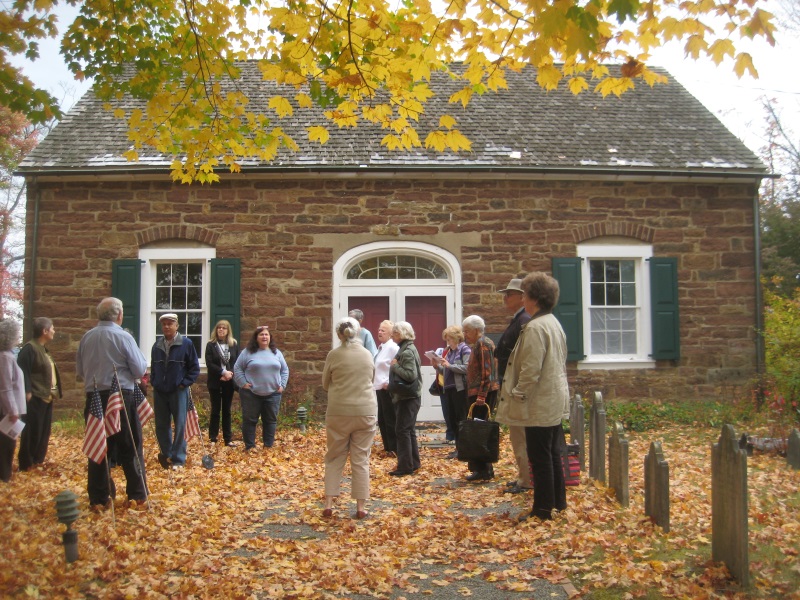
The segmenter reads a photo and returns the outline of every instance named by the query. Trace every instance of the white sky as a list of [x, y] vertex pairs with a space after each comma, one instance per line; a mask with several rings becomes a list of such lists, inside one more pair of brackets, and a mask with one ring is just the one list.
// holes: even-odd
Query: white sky
[[[796, 36], [778, 34], [776, 47], [763, 43], [753, 44], [747, 49], [753, 56], [760, 78], [756, 80], [746, 75], [741, 81], [734, 75], [732, 61], [718, 67], [709, 61], [699, 62], [684, 58], [682, 47], [676, 44], [659, 49], [654, 55], [651, 64], [664, 67], [753, 151], [757, 153], [763, 144], [764, 112], [761, 106], [761, 98], [766, 96], [777, 101], [783, 122], [794, 132], [796, 140], [800, 136], [800, 41]], [[45, 87], [57, 98], [66, 100], [66, 106], [73, 104], [89, 87], [88, 83], [75, 81], [60, 56], [58, 42], [50, 40], [41, 44], [41, 60], [25, 65], [25, 72], [37, 85]], [[59, 7], [61, 27], [65, 27], [78, 12], [75, 7]], [[761, 1], [762, 7], [775, 11], [776, 0]], [[746, 49], [740, 43], [736, 49]]]

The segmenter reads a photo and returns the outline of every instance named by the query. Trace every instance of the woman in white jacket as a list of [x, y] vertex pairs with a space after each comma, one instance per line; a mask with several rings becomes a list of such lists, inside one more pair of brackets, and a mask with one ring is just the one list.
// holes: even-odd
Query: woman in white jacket
[[[7, 419], [9, 423], [16, 423], [22, 415], [26, 414], [26, 400], [23, 374], [12, 351], [19, 341], [20, 335], [20, 327], [19, 323], [11, 319], [0, 320], [0, 420]], [[7, 482], [11, 479], [13, 457], [16, 445], [16, 440], [0, 432], [0, 480]]]
[[552, 519], [552, 510], [566, 510], [566, 490], [561, 457], [566, 447], [561, 421], [569, 416], [569, 392], [566, 371], [567, 346], [565, 333], [552, 311], [558, 300], [559, 290], [558, 282], [543, 272], [532, 272], [524, 279], [521, 285], [526, 311], [533, 317], [522, 331], [508, 362], [496, 417], [503, 424], [525, 426], [528, 457], [532, 467], [534, 490], [533, 509], [518, 516], [519, 522], [533, 516], [544, 520]]

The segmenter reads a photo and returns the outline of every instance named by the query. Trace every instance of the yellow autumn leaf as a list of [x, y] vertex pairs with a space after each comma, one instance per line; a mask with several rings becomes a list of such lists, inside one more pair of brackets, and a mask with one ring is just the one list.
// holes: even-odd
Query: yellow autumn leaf
[[298, 93], [295, 97], [296, 101], [301, 108], [309, 108], [313, 107], [313, 102], [312, 98], [308, 95], [304, 93]]
[[273, 96], [269, 101], [268, 106], [278, 114], [278, 116], [282, 118], [293, 114], [293, 109], [288, 99], [282, 96]]
[[425, 139], [425, 148], [433, 149], [439, 152], [443, 152], [447, 147], [447, 142], [445, 136], [445, 132], [441, 131], [431, 131]]
[[588, 83], [584, 77], [574, 77], [569, 80], [568, 85], [571, 92], [576, 95], [588, 89]]
[[312, 126], [307, 128], [308, 134], [308, 139], [311, 141], [315, 141], [321, 144], [325, 144], [329, 138], [329, 133], [326, 127], [318, 126]]
[[450, 129], [458, 123], [452, 116], [448, 115], [442, 115], [439, 120], [439, 127], [442, 127], [446, 129]]
[[720, 64], [724, 59], [726, 57], [733, 57], [735, 49], [731, 39], [719, 39], [712, 43], [707, 52], [708, 54], [716, 64]]
[[754, 65], [751, 54], [742, 52], [738, 54], [735, 61], [734, 70], [738, 77], [742, 78], [747, 71], [753, 78], [758, 78], [758, 73]]
[[459, 91], [450, 96], [449, 101], [450, 103], [454, 103], [461, 102], [464, 107], [466, 107], [470, 100], [473, 93], [471, 87], [464, 87]]

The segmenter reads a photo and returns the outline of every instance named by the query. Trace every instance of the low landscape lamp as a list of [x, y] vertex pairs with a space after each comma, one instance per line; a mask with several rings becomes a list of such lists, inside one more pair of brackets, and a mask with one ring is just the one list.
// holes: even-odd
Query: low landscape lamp
[[71, 525], [77, 520], [80, 514], [77, 507], [77, 495], [68, 489], [58, 494], [55, 499], [58, 521], [66, 525], [67, 529], [62, 535], [62, 541], [65, 551], [66, 562], [70, 563], [78, 560], [78, 535], [76, 530], [71, 529]]
[[297, 408], [296, 415], [298, 424], [301, 432], [306, 433], [306, 424], [308, 416], [308, 411], [306, 407], [302, 406]]

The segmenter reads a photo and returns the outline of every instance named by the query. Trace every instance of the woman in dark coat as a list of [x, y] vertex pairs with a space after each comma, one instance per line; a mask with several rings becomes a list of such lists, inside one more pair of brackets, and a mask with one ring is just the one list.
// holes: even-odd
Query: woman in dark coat
[[[411, 475], [421, 467], [415, 427], [417, 416], [421, 406], [421, 391], [420, 358], [413, 341], [415, 337], [414, 330], [408, 322], [400, 321], [394, 323], [392, 331], [392, 339], [400, 348], [391, 363], [389, 388], [395, 410], [395, 421], [397, 466], [395, 470], [389, 472], [390, 475], [399, 477]], [[398, 379], [411, 384], [402, 390], [393, 389], [392, 381]]]
[[235, 387], [233, 379], [233, 368], [239, 354], [237, 341], [233, 336], [230, 323], [226, 320], [220, 320], [216, 324], [212, 335], [206, 346], [205, 353], [205, 361], [207, 369], [207, 386], [211, 402], [211, 413], [209, 425], [209, 437], [211, 442], [217, 442], [221, 416], [223, 440], [226, 446], [232, 446], [231, 408]]

